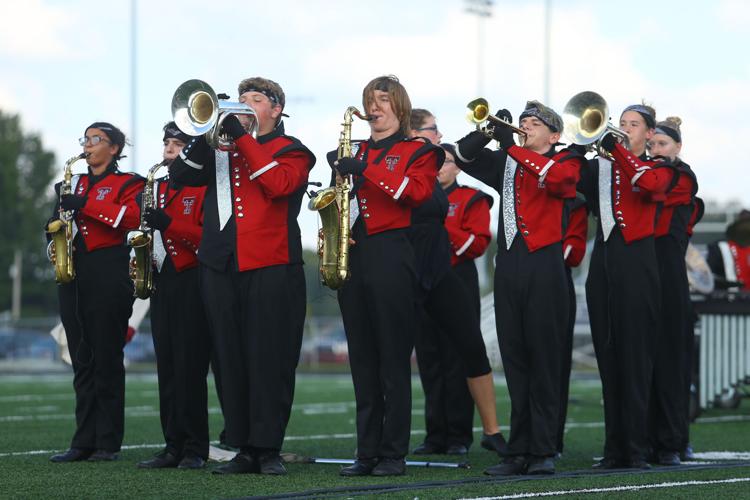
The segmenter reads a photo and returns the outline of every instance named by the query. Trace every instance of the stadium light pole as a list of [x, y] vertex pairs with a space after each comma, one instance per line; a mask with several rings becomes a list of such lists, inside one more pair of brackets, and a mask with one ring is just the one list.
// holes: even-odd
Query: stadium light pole
[[477, 16], [477, 61], [476, 65], [477, 71], [477, 96], [483, 96], [484, 70], [484, 24], [486, 18], [491, 17], [494, 0], [465, 0], [466, 6], [465, 11], [473, 15]]
[[551, 0], [545, 0], [544, 13], [544, 33], [543, 66], [543, 87], [544, 103], [549, 105], [550, 101], [549, 89], [550, 87], [550, 62], [551, 40]]
[[131, 143], [131, 171], [137, 171], [137, 147], [138, 143], [137, 136], [137, 0], [131, 0], [131, 8], [130, 39], [131, 43], [130, 56], [131, 90], [131, 98], [130, 102], [131, 108], [131, 129], [130, 133]]

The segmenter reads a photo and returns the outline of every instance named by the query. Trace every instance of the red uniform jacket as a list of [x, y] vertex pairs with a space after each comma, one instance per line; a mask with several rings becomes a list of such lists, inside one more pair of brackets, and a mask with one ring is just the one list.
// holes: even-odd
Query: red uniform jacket
[[198, 254], [200, 261], [212, 267], [224, 270], [228, 260], [234, 255], [239, 272], [276, 265], [302, 262], [301, 238], [297, 218], [307, 183], [309, 171], [315, 163], [315, 156], [296, 139], [284, 134], [283, 124], [279, 124], [274, 131], [256, 139], [246, 134], [235, 141], [238, 150], [229, 154], [229, 165], [231, 197], [227, 202], [231, 205], [232, 216], [224, 229], [220, 228], [217, 193], [214, 151], [198, 140], [191, 141], [171, 166], [170, 173], [179, 183], [192, 186], [208, 185], [205, 196], [203, 234]]
[[675, 174], [674, 170], [657, 161], [645, 161], [635, 156], [621, 145], [616, 143], [613, 153], [611, 192], [612, 204], [616, 226], [620, 228], [626, 243], [630, 243], [653, 235], [655, 230], [656, 213], [659, 202], [667, 201], [665, 193], [669, 187]]
[[445, 222], [445, 226], [448, 232], [452, 249], [451, 256], [451, 265], [455, 266], [460, 263], [477, 258], [485, 252], [491, 240], [490, 219], [490, 209], [494, 201], [490, 196], [476, 189], [459, 185], [455, 183], [445, 189], [449, 202], [449, 207]]
[[367, 162], [367, 167], [361, 177], [355, 180], [356, 195], [360, 213], [368, 235], [376, 234], [388, 230], [408, 227], [411, 223], [411, 209], [419, 205], [430, 198], [436, 181], [437, 172], [444, 156], [443, 150], [420, 139], [406, 140], [401, 133], [376, 142], [371, 140], [361, 143], [356, 157]]
[[144, 178], [131, 173], [123, 173], [113, 170], [109, 170], [97, 178], [91, 186], [91, 176], [87, 174], [74, 176], [73, 183], [74, 187], [73, 194], [86, 197], [87, 201], [83, 208], [78, 211], [75, 217], [75, 225], [83, 240], [87, 251], [120, 245], [124, 245], [128, 232], [138, 228], [140, 224], [140, 208], [135, 199], [137, 193], [143, 190]]
[[[474, 161], [461, 156], [460, 141], [456, 148], [458, 165], [468, 174], [493, 187], [502, 195], [503, 191], [503, 178], [507, 156], [510, 155], [517, 163], [513, 188], [517, 234], [524, 238], [527, 248], [531, 252], [562, 240], [563, 199], [576, 197], [576, 184], [579, 178], [582, 158], [565, 150], [556, 153], [553, 149], [545, 156], [515, 145], [508, 148], [507, 152], [483, 149]], [[504, 221], [501, 201], [499, 222], [498, 239], [504, 234]]]
[[588, 214], [585, 205], [580, 205], [573, 209], [570, 214], [563, 241], [563, 248], [565, 263], [568, 267], [577, 267], [581, 262], [585, 255], [588, 226]]
[[165, 231], [160, 232], [163, 245], [177, 272], [197, 266], [198, 260], [196, 255], [202, 235], [203, 213], [203, 207], [206, 187], [198, 187], [180, 186], [175, 188], [174, 184], [167, 181], [158, 183], [158, 204], [172, 220]]

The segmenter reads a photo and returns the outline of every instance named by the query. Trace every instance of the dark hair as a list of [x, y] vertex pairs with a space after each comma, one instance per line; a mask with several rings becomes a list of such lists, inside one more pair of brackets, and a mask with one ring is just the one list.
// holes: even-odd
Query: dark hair
[[378, 91], [387, 92], [390, 100], [392, 109], [399, 120], [401, 133], [407, 134], [410, 126], [411, 104], [407, 91], [399, 81], [397, 77], [393, 75], [387, 75], [378, 77], [370, 81], [363, 90], [362, 97], [362, 103], [364, 108], [364, 112], [368, 113], [369, 105], [374, 101], [374, 91]]
[[421, 127], [425, 122], [429, 118], [434, 116], [432, 113], [425, 109], [419, 108], [413, 108], [410, 114], [410, 129], [415, 130]]
[[114, 156], [114, 160], [117, 161], [124, 157], [121, 154], [126, 143], [126, 138], [124, 133], [120, 129], [108, 122], [94, 122], [85, 129], [85, 131], [94, 128], [101, 130], [105, 134], [112, 144], [118, 147], [117, 151]]

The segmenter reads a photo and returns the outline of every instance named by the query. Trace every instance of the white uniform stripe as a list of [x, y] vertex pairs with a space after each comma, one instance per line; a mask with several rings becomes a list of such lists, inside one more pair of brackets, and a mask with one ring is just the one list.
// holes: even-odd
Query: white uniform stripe
[[119, 224], [127, 209], [127, 207], [123, 206], [120, 211], [113, 224], [112, 228], [117, 228]]
[[470, 246], [474, 241], [476, 236], [472, 234], [471, 233], [469, 237], [466, 241], [456, 252], [455, 254], [458, 256], [462, 255]]
[[550, 168], [555, 164], [555, 160], [549, 160], [547, 164], [544, 166], [540, 172], [540, 176], [539, 181], [543, 183]]
[[409, 178], [407, 177], [406, 176], [404, 180], [398, 189], [394, 196], [394, 200], [398, 200], [409, 182]]
[[254, 180], [256, 178], [269, 170], [274, 167], [278, 165], [278, 161], [272, 161], [272, 162], [253, 173], [250, 177], [250, 180]]
[[189, 159], [181, 152], [180, 154], [180, 158], [182, 159], [184, 163], [193, 168], [198, 170], [202, 170], [203, 169], [203, 165], [197, 163]]
[[472, 159], [468, 159], [463, 156], [460, 151], [460, 144], [457, 144], [455, 148], [456, 155], [459, 159], [461, 161], [465, 163], [469, 163], [475, 160]]

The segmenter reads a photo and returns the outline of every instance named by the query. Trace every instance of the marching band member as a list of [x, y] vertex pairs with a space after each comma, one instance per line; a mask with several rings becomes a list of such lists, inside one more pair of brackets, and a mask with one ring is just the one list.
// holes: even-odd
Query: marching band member
[[593, 467], [605, 469], [621, 467], [649, 468], [646, 458], [648, 448], [647, 419], [655, 338], [658, 333], [660, 286], [654, 242], [654, 224], [658, 203], [666, 199], [664, 194], [672, 179], [672, 170], [647, 159], [646, 142], [654, 133], [655, 122], [652, 109], [642, 105], [633, 105], [625, 109], [620, 118], [620, 127], [629, 139], [630, 151], [617, 142], [613, 134], [608, 133], [600, 141], [601, 148], [611, 155], [612, 160], [602, 157], [591, 161], [583, 171], [580, 190], [584, 193], [599, 222], [586, 285], [586, 294], [592, 334], [603, 390], [606, 435], [603, 458]]
[[[560, 138], [562, 119], [551, 109], [536, 101], [529, 101], [519, 120], [526, 137], [523, 147], [515, 146], [511, 129], [498, 125], [494, 127], [494, 136], [503, 150], [491, 151], [483, 147], [489, 140], [482, 131], [472, 132], [459, 141], [456, 147], [456, 158], [462, 170], [497, 190], [503, 198], [499, 222], [494, 294], [498, 339], [511, 400], [511, 429], [506, 458], [501, 463], [486, 470], [489, 475], [554, 474], [560, 395], [560, 351], [563, 345], [568, 312], [568, 296], [563, 259], [562, 234], [564, 200], [575, 196], [581, 160], [579, 155], [565, 150], [557, 152], [554, 146]], [[510, 112], [503, 110], [497, 114], [510, 122]]]
[[725, 240], [713, 243], [708, 246], [708, 252], [707, 261], [712, 271], [720, 280], [717, 285], [736, 290], [734, 283], [740, 283], [740, 289], [744, 292], [750, 291], [750, 239], [748, 235], [750, 231], [750, 210], [742, 209], [732, 223], [727, 227]]
[[[498, 453], [504, 450], [505, 443], [497, 421], [493, 379], [479, 325], [478, 282], [476, 292], [476, 302], [470, 302], [470, 295], [451, 265], [455, 253], [451, 249], [449, 233], [444, 224], [449, 206], [447, 193], [442, 189], [444, 180], [449, 178], [450, 184], [454, 183], [458, 170], [455, 166], [452, 146], [445, 146], [445, 161], [438, 174], [440, 188], [433, 189], [432, 198], [412, 211], [412, 226], [409, 233], [416, 255], [421, 325], [415, 337], [415, 344], [422, 383], [425, 393], [425, 415], [427, 435], [423, 443], [414, 450], [414, 454], [431, 454], [442, 453], [458, 455], [466, 454], [472, 442], [474, 397], [484, 427], [482, 446]], [[436, 126], [434, 116], [425, 109], [412, 110], [410, 137], [425, 137], [435, 145], [439, 142], [441, 135]], [[491, 238], [489, 227], [489, 208], [481, 195], [477, 198], [484, 202], [486, 224], [477, 231], [476, 243], [469, 252], [483, 253]], [[463, 238], [462, 247], [470, 235], [457, 228]], [[446, 177], [444, 169], [456, 172]]]
[[670, 117], [656, 124], [655, 133], [649, 142], [651, 156], [663, 158], [671, 163], [677, 174], [673, 179], [657, 219], [655, 233], [655, 245], [662, 291], [661, 298], [661, 328], [656, 344], [652, 390], [650, 402], [650, 433], [652, 452], [651, 460], [661, 465], [680, 465], [680, 453], [684, 448], [689, 427], [688, 414], [685, 410], [688, 406], [689, 391], [685, 390], [684, 379], [690, 375], [683, 372], [692, 365], [687, 361], [692, 355], [693, 335], [685, 334], [692, 330], [690, 296], [685, 257], [689, 240], [688, 230], [694, 210], [695, 198], [698, 188], [697, 179], [690, 167], [679, 158], [682, 143], [680, 131], [681, 120], [676, 117]]
[[223, 121], [223, 131], [234, 140], [236, 151], [229, 153], [212, 151], [204, 136], [192, 139], [172, 165], [171, 175], [175, 181], [188, 186], [206, 185], [203, 232], [198, 254], [202, 296], [220, 368], [227, 444], [241, 449], [233, 460], [213, 470], [214, 474], [257, 473], [277, 475], [287, 473], [279, 455], [292, 405], [296, 368], [300, 353], [306, 303], [300, 232], [297, 220], [309, 173], [316, 158], [299, 140], [285, 134], [281, 118], [285, 103], [284, 92], [278, 83], [255, 76], [239, 83], [239, 100], [255, 110], [258, 123], [257, 139], [246, 133], [247, 115], [231, 115]]
[[568, 215], [563, 240], [563, 253], [567, 282], [569, 302], [567, 327], [562, 352], [560, 406], [557, 443], [557, 453], [561, 456], [564, 446], [564, 434], [568, 405], [573, 346], [577, 307], [575, 288], [572, 276], [572, 268], [579, 266], [585, 256], [588, 227], [588, 214], [585, 203], [585, 198], [581, 193], [577, 193], [576, 199], [566, 201], [566, 211]]
[[87, 154], [88, 172], [74, 178], [72, 193], [63, 195], [54, 213], [60, 208], [74, 211], [75, 234], [73, 259], [76, 276], [71, 282], [57, 286], [61, 318], [64, 327], [73, 365], [76, 400], [76, 430], [69, 450], [51, 457], [51, 462], [94, 461], [116, 460], [123, 440], [125, 378], [123, 351], [134, 298], [134, 288], [128, 272], [129, 249], [125, 244], [127, 233], [140, 225], [140, 210], [134, 196], [142, 189], [143, 179], [135, 174], [119, 172], [118, 165], [125, 143], [125, 134], [108, 122], [96, 122], [87, 127], [79, 142]]
[[[151, 297], [151, 325], [157, 364], [161, 424], [166, 447], [153, 458], [139, 463], [139, 468], [162, 468], [177, 467], [183, 469], [203, 468], [207, 459], [209, 443], [206, 380], [211, 349], [211, 340], [200, 294], [198, 261], [196, 253], [202, 235], [203, 203], [206, 188], [183, 186], [168, 176], [155, 183], [154, 195], [156, 208], [147, 207], [143, 216], [149, 227], [153, 229], [155, 266], [154, 287]], [[179, 130], [173, 121], [164, 126], [163, 159], [173, 162], [191, 138]]]
[[442, 150], [423, 140], [407, 140], [411, 104], [405, 88], [395, 76], [381, 76], [370, 81], [363, 90], [362, 104], [369, 118], [371, 138], [361, 143], [355, 157], [336, 160], [335, 152], [327, 155], [332, 166], [341, 175], [355, 175], [353, 207], [358, 211], [352, 230], [353, 244], [349, 251], [351, 277], [337, 292], [344, 323], [356, 400], [357, 458], [354, 464], [341, 470], [341, 476], [389, 476], [405, 474], [404, 456], [408, 453], [411, 423], [410, 355], [413, 347], [416, 322], [415, 295], [416, 281], [414, 252], [407, 233], [413, 208], [430, 199], [439, 165], [443, 158]]

